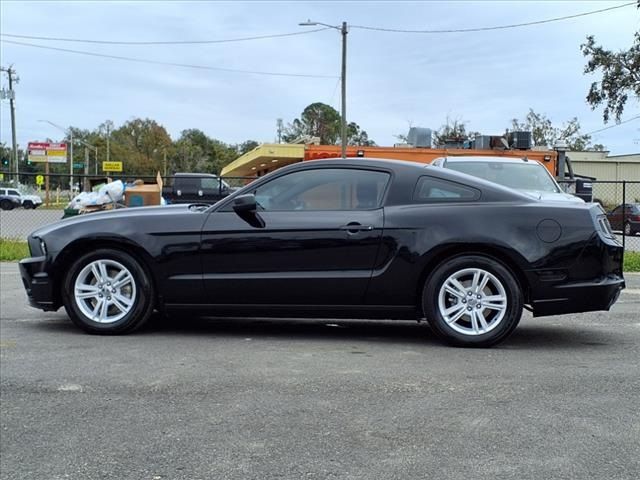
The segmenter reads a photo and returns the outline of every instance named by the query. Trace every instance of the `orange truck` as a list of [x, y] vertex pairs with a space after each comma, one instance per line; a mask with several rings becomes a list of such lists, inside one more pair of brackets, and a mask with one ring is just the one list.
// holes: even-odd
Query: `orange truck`
[[[592, 177], [580, 177], [574, 173], [570, 160], [563, 151], [550, 150], [492, 149], [444, 148], [430, 148], [403, 146], [389, 147], [347, 146], [346, 157], [358, 157], [379, 158], [410, 161], [428, 164], [438, 157], [465, 156], [484, 156], [514, 158], [525, 158], [538, 161], [548, 169], [550, 173], [573, 193], [586, 201], [592, 201]], [[341, 147], [330, 145], [305, 145], [304, 161], [321, 160], [341, 157]]]

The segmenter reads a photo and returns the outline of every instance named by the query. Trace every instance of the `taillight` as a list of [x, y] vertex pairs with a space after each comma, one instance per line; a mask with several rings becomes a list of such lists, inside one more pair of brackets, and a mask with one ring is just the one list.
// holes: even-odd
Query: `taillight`
[[629, 215], [627, 218], [632, 221], [640, 221], [640, 215]]
[[598, 215], [597, 218], [597, 223], [598, 227], [602, 234], [606, 236], [611, 238], [615, 238], [615, 235], [614, 235], [611, 227], [606, 215]]

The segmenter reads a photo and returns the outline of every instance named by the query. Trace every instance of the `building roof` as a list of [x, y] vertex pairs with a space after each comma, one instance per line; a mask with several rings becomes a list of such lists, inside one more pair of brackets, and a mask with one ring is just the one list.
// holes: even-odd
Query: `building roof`
[[244, 154], [223, 168], [221, 172], [221, 176], [236, 176], [240, 177], [255, 176], [285, 165], [302, 161], [304, 157], [305, 144], [263, 144]]

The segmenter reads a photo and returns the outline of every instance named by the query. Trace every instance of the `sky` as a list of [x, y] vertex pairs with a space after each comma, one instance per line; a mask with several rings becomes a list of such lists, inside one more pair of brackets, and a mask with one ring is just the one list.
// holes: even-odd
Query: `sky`
[[[318, 31], [297, 24], [308, 19], [333, 25], [346, 21], [351, 26], [347, 38], [347, 119], [358, 123], [378, 145], [393, 145], [411, 126], [439, 128], [448, 118], [466, 122], [467, 129], [490, 135], [502, 134], [514, 118], [523, 118], [530, 108], [547, 115], [557, 125], [577, 116], [585, 133], [605, 127], [601, 109], [592, 110], [585, 100], [590, 84], [600, 76], [583, 74], [585, 60], [579, 48], [588, 34], [595, 35], [596, 41], [611, 50], [628, 49], [640, 24], [640, 12], [633, 6], [568, 20], [518, 28], [468, 33], [416, 34], [355, 29], [355, 25], [399, 29], [454, 29], [522, 23], [581, 13], [623, 4], [629, 1], [595, 1], [303, 2], [106, 1], [40, 2], [0, 1], [0, 34], [120, 41], [165, 41], [216, 40], [307, 31], [302, 35], [231, 43], [172, 45], [124, 45], [81, 43], [0, 37], [0, 62], [4, 68], [12, 64], [21, 79], [16, 86], [16, 117], [18, 145], [47, 138], [60, 139], [64, 134], [42, 120], [92, 130], [109, 118], [118, 126], [135, 117], [152, 118], [164, 126], [175, 140], [183, 129], [198, 128], [210, 136], [231, 144], [253, 139], [262, 142], [274, 142], [278, 117], [290, 123], [308, 104], [319, 101], [340, 108], [341, 35], [336, 29]], [[612, 154], [640, 153], [640, 119], [592, 135], [592, 143], [603, 143]], [[126, 57], [228, 69], [323, 76], [319, 78], [275, 76], [140, 63], [9, 44], [6, 40]], [[2, 100], [0, 141], [11, 144], [9, 101]], [[640, 115], [640, 103], [634, 98], [627, 103], [623, 120]], [[8, 87], [5, 73], [0, 85]]]

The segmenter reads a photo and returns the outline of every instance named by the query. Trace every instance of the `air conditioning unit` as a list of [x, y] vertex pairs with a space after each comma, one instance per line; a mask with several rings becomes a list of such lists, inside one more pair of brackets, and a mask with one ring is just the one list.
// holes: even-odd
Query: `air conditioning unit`
[[415, 127], [411, 127], [407, 136], [408, 143], [416, 147], [431, 148], [432, 142], [432, 130], [428, 128]]
[[511, 148], [521, 150], [527, 150], [531, 149], [532, 143], [532, 133], [529, 131], [513, 131], [508, 133], [508, 143]]

